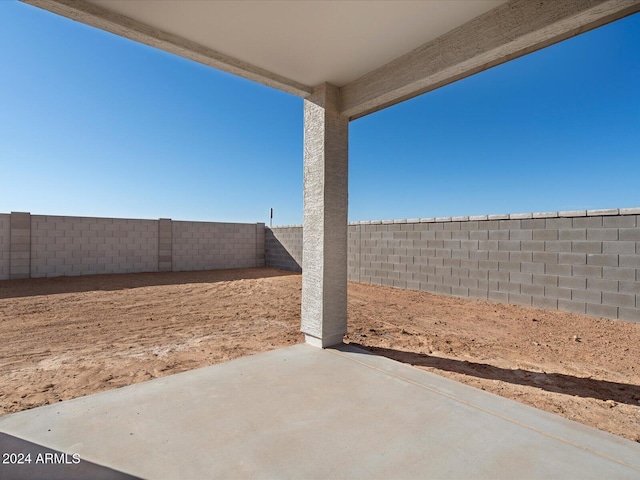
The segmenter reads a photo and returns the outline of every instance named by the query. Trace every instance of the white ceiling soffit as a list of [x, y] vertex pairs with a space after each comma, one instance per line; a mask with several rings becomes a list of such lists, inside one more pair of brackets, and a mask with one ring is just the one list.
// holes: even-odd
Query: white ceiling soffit
[[[196, 52], [196, 60], [224, 70], [227, 63], [237, 75], [243, 68], [272, 79], [277, 89], [290, 84], [292, 93], [305, 96], [317, 85], [327, 82], [340, 87], [489, 10], [506, 0], [433, 0], [429, 1], [401, 0], [335, 0], [313, 1], [277, 0], [222, 0], [210, 1], [176, 0], [151, 1], [145, 0], [26, 0], [26, 2], [132, 39], [183, 55], [190, 49]], [[206, 56], [221, 63], [205, 62]]]
[[327, 82], [340, 87], [464, 23], [504, 2], [504, 0], [444, 0], [422, 1], [339, 0], [309, 1], [276, 0], [272, 1], [256, 0], [186, 1], [174, 0], [150, 2], [143, 0], [88, 0], [93, 3], [165, 31], [188, 39], [226, 55], [308, 86], [314, 86]]
[[162, 0], [22, 0], [28, 3], [117, 34], [303, 97], [309, 96], [315, 86], [327, 82], [341, 87], [342, 113], [354, 119], [385, 107], [640, 10], [640, 0], [513, 0], [507, 3], [503, 0], [325, 0], [321, 1], [285, 0]]

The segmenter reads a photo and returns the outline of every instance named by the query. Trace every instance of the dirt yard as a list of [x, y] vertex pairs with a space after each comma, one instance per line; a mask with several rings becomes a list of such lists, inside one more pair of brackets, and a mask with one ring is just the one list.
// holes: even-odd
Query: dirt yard
[[[0, 414], [15, 412], [180, 372], [304, 341], [299, 329], [301, 277], [271, 268], [200, 272], [139, 274], [0, 281]], [[454, 298], [356, 283], [349, 284], [349, 332], [345, 341], [397, 360], [636, 441], [640, 441], [640, 324], [590, 318], [585, 316]]]

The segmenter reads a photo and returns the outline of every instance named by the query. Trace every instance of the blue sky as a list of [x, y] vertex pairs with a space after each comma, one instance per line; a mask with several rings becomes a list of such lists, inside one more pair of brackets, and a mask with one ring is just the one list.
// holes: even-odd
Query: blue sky
[[[27, 211], [37, 214], [249, 222], [268, 221], [269, 207], [275, 208], [274, 224], [299, 224], [302, 220], [302, 175], [303, 103], [301, 99], [83, 25], [15, 1], [0, 2], [0, 212]], [[640, 206], [640, 15], [635, 15], [350, 123], [350, 221], [362, 220], [630, 207]]]

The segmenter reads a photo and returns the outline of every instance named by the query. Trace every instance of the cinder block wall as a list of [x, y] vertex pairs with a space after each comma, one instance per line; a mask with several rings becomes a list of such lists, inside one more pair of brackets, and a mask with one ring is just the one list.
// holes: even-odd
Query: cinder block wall
[[31, 248], [31, 221], [29, 213], [21, 212], [13, 212], [10, 214], [9, 225], [10, 232], [9, 237], [10, 244], [9, 249], [9, 277], [13, 279], [28, 278], [30, 274]]
[[247, 268], [259, 266], [264, 266], [264, 253], [259, 254], [258, 250], [264, 251], [264, 233], [258, 235], [259, 230], [264, 231], [264, 224], [247, 224], [173, 221], [173, 248], [172, 252], [173, 262], [173, 269], [181, 271], [188, 270], [222, 269], [233, 268]]
[[255, 246], [256, 263], [256, 267], [265, 267], [265, 252], [266, 248], [265, 243], [266, 234], [265, 223], [257, 223], [255, 226], [256, 233]]
[[[350, 280], [450, 295], [570, 311], [600, 317], [640, 321], [640, 208], [600, 211], [582, 211], [428, 219], [362, 222], [350, 225], [348, 243], [349, 251], [348, 268]], [[279, 227], [271, 230], [281, 249], [295, 251], [302, 246], [302, 227], [287, 227], [281, 236]], [[267, 265], [276, 266], [271, 257], [267, 254]]]
[[301, 272], [302, 258], [302, 226], [283, 226], [274, 228], [266, 228], [265, 235], [265, 262], [267, 266], [279, 268], [291, 271]]
[[151, 220], [56, 216], [32, 215], [22, 212], [13, 212], [9, 215], [0, 213], [0, 279], [78, 275], [233, 268], [264, 266], [264, 224], [231, 224], [208, 222], [176, 222], [169, 219]]
[[158, 235], [157, 221], [149, 220], [31, 215], [31, 277], [39, 277], [140, 272], [155, 271], [157, 267]]
[[10, 229], [9, 225], [10, 219], [10, 215], [6, 214], [0, 214], [0, 280], [10, 279]]

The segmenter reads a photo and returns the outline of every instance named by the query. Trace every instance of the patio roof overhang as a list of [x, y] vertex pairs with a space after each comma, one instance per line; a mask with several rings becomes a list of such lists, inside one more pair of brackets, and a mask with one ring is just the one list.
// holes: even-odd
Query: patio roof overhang
[[341, 114], [352, 120], [613, 21], [640, 10], [639, 0], [431, 0], [427, 1], [343, 0], [306, 1], [218, 0], [214, 1], [172, 0], [153, 2], [142, 0], [22, 0], [28, 3], [78, 21], [305, 98], [321, 83], [329, 83], [339, 88]]
[[494, 0], [368, 1], [347, 0], [337, 1], [219, 1], [169, 0], [154, 2], [139, 0], [22, 0], [27, 3], [131, 39], [261, 83], [304, 98], [304, 219], [302, 299], [302, 329], [309, 343], [323, 347], [341, 343], [347, 326], [347, 282], [348, 128], [350, 121], [639, 11], [640, 0]]

